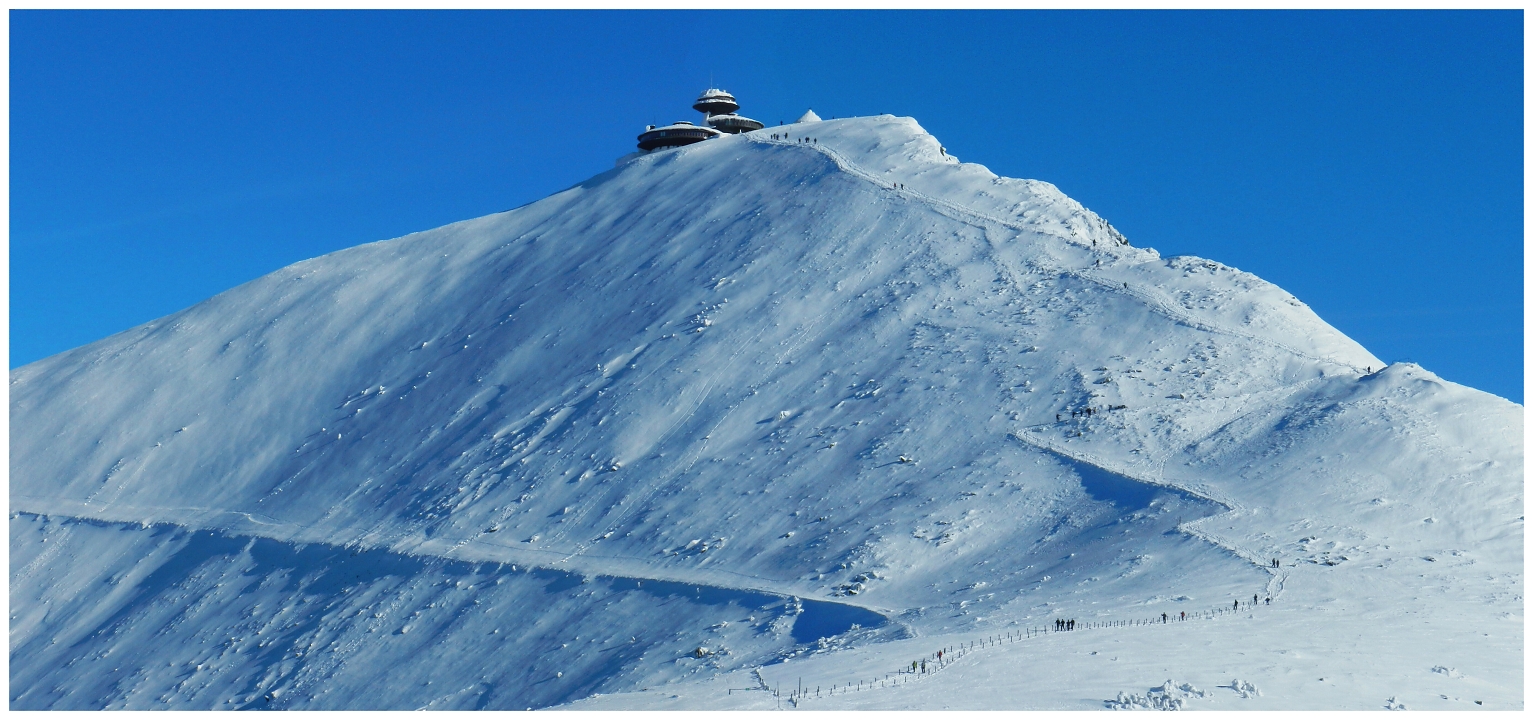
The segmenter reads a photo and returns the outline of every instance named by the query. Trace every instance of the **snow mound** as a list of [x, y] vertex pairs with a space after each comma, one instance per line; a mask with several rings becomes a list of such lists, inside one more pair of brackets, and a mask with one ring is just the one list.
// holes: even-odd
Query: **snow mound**
[[1188, 699], [1205, 698], [1207, 693], [1187, 683], [1177, 684], [1168, 679], [1162, 685], [1151, 688], [1144, 694], [1127, 694], [1120, 691], [1116, 698], [1104, 702], [1106, 708], [1114, 710], [1184, 710]]
[[1256, 686], [1248, 681], [1243, 681], [1239, 679], [1233, 679], [1227, 687], [1231, 688], [1235, 692], [1243, 698], [1248, 699], [1254, 697], [1258, 697], [1262, 694]]

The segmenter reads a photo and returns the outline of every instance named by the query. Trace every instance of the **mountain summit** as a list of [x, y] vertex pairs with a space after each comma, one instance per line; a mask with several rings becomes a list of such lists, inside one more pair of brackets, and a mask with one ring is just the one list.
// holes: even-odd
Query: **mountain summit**
[[[778, 126], [638, 155], [579, 185], [518, 209], [303, 261], [164, 318], [11, 372], [11, 708], [531, 708], [579, 701], [583, 707], [1094, 707], [1132, 701], [1166, 671], [1211, 687], [1236, 672], [1266, 692], [1162, 690], [1155, 701], [1239, 707], [1456, 707], [1433, 683], [1468, 685], [1494, 707], [1521, 707], [1522, 407], [1373, 356], [1278, 287], [1220, 263], [1137, 248], [1105, 221], [1045, 182], [1004, 178], [952, 157], [912, 119], [884, 115]], [[1038, 677], [996, 690], [1015, 667], [1092, 662], [1072, 688]], [[1167, 613], [1152, 645], [1128, 629]], [[1100, 664], [1087, 639], [1128, 643]], [[961, 647], [971, 674], [939, 672]], [[1051, 632], [1066, 617], [1096, 634]], [[1250, 614], [1217, 615], [1238, 599]]]

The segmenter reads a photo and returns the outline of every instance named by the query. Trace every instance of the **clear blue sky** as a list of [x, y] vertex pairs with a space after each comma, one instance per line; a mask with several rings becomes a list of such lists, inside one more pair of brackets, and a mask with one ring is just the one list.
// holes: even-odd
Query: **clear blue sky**
[[610, 168], [646, 124], [694, 118], [689, 103], [712, 79], [741, 98], [742, 113], [774, 125], [812, 107], [824, 117], [890, 113], [913, 116], [959, 157], [1007, 176], [1048, 180], [1109, 220], [1137, 245], [1219, 260], [1278, 283], [1386, 361], [1414, 360], [1448, 379], [1523, 401], [1522, 253], [1522, 13], [1516, 12], [11, 12], [11, 364], [12, 368], [146, 322], [303, 258], [519, 206]]

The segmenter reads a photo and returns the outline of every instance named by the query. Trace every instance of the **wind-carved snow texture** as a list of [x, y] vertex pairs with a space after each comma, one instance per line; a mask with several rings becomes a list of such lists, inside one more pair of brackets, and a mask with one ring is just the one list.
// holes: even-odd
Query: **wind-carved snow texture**
[[[654, 681], [674, 673], [678, 663], [688, 670], [737, 668], [753, 657], [843, 634], [855, 625], [876, 630], [885, 618], [861, 608], [746, 591], [662, 581], [590, 576], [551, 570], [312, 544], [303, 547], [268, 539], [157, 525], [146, 528], [84, 520], [56, 521], [26, 514], [11, 522], [23, 548], [53, 543], [50, 551], [68, 554], [80, 548], [114, 547], [113, 572], [103, 581], [79, 585], [47, 610], [68, 616], [60, 638], [35, 638], [14, 652], [54, 659], [21, 670], [16, 677], [30, 688], [21, 695], [57, 708], [94, 707], [87, 699], [123, 695], [112, 707], [182, 701], [220, 708], [280, 708], [321, 704], [333, 693], [358, 706], [474, 709], [520, 703], [542, 706], [584, 697], [613, 683]], [[109, 645], [111, 651], [84, 660], [133, 668], [128, 689], [119, 670], [78, 675], [67, 668], [83, 640]], [[683, 630], [712, 619], [704, 653]], [[441, 647], [439, 639], [448, 632], [473, 647]], [[153, 546], [153, 563], [138, 559], [143, 546]], [[558, 672], [569, 681], [548, 682]]]
[[[924, 708], [1086, 708], [1169, 677], [1209, 689], [1239, 677], [1262, 694], [1208, 693], [1197, 707], [1378, 709], [1388, 697], [1416, 708], [1521, 708], [1522, 408], [1403, 363], [1388, 367], [1276, 286], [1215, 262], [1135, 248], [1112, 226], [1045, 182], [1007, 179], [951, 157], [911, 119], [885, 116], [795, 124], [641, 156], [552, 197], [511, 211], [301, 262], [163, 319], [12, 371], [11, 708], [770, 708]], [[938, 649], [1005, 635], [912, 686], [897, 672]], [[812, 695], [794, 683], [860, 688], [857, 692]], [[1067, 617], [1090, 631], [1033, 633]]]

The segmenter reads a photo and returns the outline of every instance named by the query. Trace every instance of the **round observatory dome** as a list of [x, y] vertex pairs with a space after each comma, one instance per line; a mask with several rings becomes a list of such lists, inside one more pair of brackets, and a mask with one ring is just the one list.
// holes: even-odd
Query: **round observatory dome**
[[696, 101], [692, 107], [708, 116], [715, 115], [731, 114], [740, 108], [736, 100], [730, 93], [721, 89], [709, 88]]
[[732, 114], [712, 115], [707, 118], [707, 124], [723, 133], [738, 134], [764, 128], [763, 123], [752, 119], [731, 113]]
[[662, 127], [649, 126], [638, 137], [638, 146], [641, 151], [649, 151], [691, 144], [726, 134], [739, 134], [762, 129], [764, 123], [733, 113], [740, 107], [733, 95], [721, 89], [711, 88], [700, 95], [693, 107], [704, 114], [704, 123], [699, 125], [681, 121]]
[[640, 150], [648, 151], [663, 148], [682, 146], [702, 141], [721, 135], [721, 132], [710, 127], [697, 126], [685, 121], [679, 121], [670, 125], [657, 128], [652, 126], [638, 136], [638, 146]]

